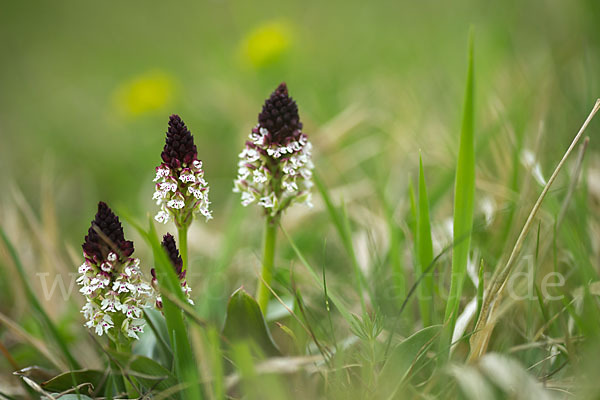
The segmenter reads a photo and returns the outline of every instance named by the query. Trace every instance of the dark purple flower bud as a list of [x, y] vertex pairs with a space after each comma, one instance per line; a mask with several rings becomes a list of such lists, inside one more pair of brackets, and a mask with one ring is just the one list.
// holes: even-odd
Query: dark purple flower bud
[[297, 103], [289, 96], [285, 82], [282, 82], [264, 103], [262, 110], [258, 117], [259, 126], [269, 131], [269, 135], [268, 139], [269, 143], [274, 143], [282, 145], [286, 145], [291, 141], [297, 138], [301, 134], [302, 124], [299, 117]]
[[184, 165], [190, 165], [193, 161], [197, 159], [197, 149], [194, 143], [193, 137], [191, 133], [187, 128], [185, 124], [179, 116], [175, 114], [170, 116], [168, 125], [169, 125], [166, 135], [166, 143], [163, 151], [161, 155], [163, 161], [173, 169], [177, 169]]
[[[179, 279], [181, 288], [189, 303], [193, 305], [194, 304], [190, 297], [191, 290], [187, 284], [186, 278], [186, 272], [183, 268], [183, 264], [182, 259], [176, 245], [174, 237], [168, 233], [163, 237], [162, 246], [166, 251], [170, 260]], [[153, 267], [151, 270], [152, 278], [152, 285], [157, 292], [159, 288], [156, 271]], [[161, 296], [157, 296], [156, 301], [156, 307], [161, 310], [163, 305]]]
[[122, 226], [118, 218], [104, 202], [99, 202], [97, 214], [92, 222], [82, 248], [87, 257], [97, 262], [106, 261], [110, 252], [114, 252], [122, 259], [130, 256], [134, 250], [133, 242], [125, 240]]
[[174, 238], [171, 234], [167, 233], [163, 238], [162, 245], [165, 250], [169, 256], [169, 258], [175, 269], [180, 280], [185, 278], [185, 271], [183, 271], [183, 262], [175, 242]]

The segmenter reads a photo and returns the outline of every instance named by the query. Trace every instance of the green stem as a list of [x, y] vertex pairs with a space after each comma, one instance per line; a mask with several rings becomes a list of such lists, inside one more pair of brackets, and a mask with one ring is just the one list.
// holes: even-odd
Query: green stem
[[[123, 371], [122, 380], [125, 389], [129, 398], [133, 399], [139, 397], [139, 393], [137, 391], [134, 387], [131, 381], [130, 382], [131, 377], [126, 377], [125, 374], [126, 371]], [[117, 341], [115, 345], [117, 352], [131, 356], [132, 350], [132, 343], [128, 341], [128, 342], [124, 343]]]
[[184, 225], [178, 228], [178, 241], [179, 241], [178, 245], [183, 264], [183, 271], [187, 270], [188, 262], [187, 239], [188, 229], [189, 225]]
[[277, 228], [278, 227], [279, 217], [275, 217], [267, 216], [266, 220], [263, 245], [263, 257], [262, 280], [259, 281], [257, 295], [257, 301], [262, 311], [266, 316], [270, 295], [270, 291], [268, 287], [271, 285], [273, 275]]
[[[110, 367], [112, 379], [114, 383], [116, 392], [115, 394], [122, 393], [125, 389], [124, 378], [122, 374], [119, 366], [112, 357], [108, 357], [110, 358]], [[119, 351], [118, 347], [114, 341], [109, 339], [109, 347], [115, 350]]]

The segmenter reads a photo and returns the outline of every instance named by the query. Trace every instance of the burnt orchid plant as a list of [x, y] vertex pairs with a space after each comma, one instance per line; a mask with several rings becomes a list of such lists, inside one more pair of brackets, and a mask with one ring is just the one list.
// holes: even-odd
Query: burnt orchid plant
[[86, 298], [86, 302], [81, 311], [87, 320], [86, 326], [94, 331], [98, 336], [106, 335], [118, 350], [129, 353], [132, 342], [143, 331], [145, 324], [143, 309], [151, 306], [154, 301], [154, 292], [149, 283], [145, 281], [140, 269], [140, 260], [132, 257], [134, 250], [133, 242], [125, 240], [123, 229], [119, 219], [105, 202], [99, 202], [97, 212], [82, 246], [85, 260], [79, 268], [77, 283], [81, 286], [80, 291]]
[[[191, 290], [187, 283], [186, 276], [186, 270], [183, 269], [183, 261], [176, 244], [175, 239], [171, 234], [168, 233], [163, 237], [162, 246], [166, 252], [173, 267], [180, 282], [181, 288], [189, 304], [195, 305], [190, 296]], [[160, 291], [158, 286], [158, 282], [156, 274], [156, 270], [152, 267], [151, 271], [152, 279], [152, 285], [158, 294]], [[156, 295], [156, 307], [161, 311], [163, 307], [161, 295]]]
[[212, 218], [212, 214], [209, 208], [210, 202], [208, 198], [209, 187], [204, 178], [204, 172], [202, 168], [202, 162], [198, 158], [197, 149], [192, 135], [181, 118], [174, 114], [169, 119], [165, 145], [161, 154], [162, 162], [156, 169], [155, 188], [153, 198], [160, 207], [160, 211], [155, 216], [156, 221], [165, 224], [172, 219], [177, 227], [179, 243], [184, 272], [187, 266], [187, 231], [196, 215], [201, 214], [208, 220]]
[[294, 203], [302, 203], [311, 207], [311, 194], [313, 166], [311, 155], [312, 146], [306, 134], [303, 133], [296, 102], [289, 96], [286, 84], [282, 82], [265, 102], [258, 116], [258, 123], [252, 130], [243, 150], [239, 155], [238, 176], [234, 183], [234, 192], [240, 193], [242, 205], [247, 206], [254, 203], [263, 209], [266, 222], [264, 240], [262, 277], [258, 285], [257, 299], [262, 311], [266, 312], [269, 299], [269, 287], [273, 277], [275, 246], [277, 229], [282, 213]]

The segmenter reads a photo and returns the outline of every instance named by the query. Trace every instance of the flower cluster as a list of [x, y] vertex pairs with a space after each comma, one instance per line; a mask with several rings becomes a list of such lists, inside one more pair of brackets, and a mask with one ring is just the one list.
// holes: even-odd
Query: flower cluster
[[204, 178], [204, 172], [202, 168], [202, 163], [197, 157], [197, 151], [192, 135], [178, 115], [171, 115], [169, 120], [165, 146], [161, 156], [163, 162], [156, 169], [156, 176], [154, 180], [156, 184], [153, 198], [161, 208], [155, 217], [156, 222], [167, 223], [172, 216], [178, 227], [188, 226], [195, 214], [200, 213], [208, 219], [212, 218], [208, 197], [209, 187]]
[[294, 100], [289, 96], [286, 84], [282, 82], [266, 101], [258, 118], [258, 124], [253, 128], [245, 147], [239, 155], [238, 176], [234, 183], [234, 192], [241, 193], [242, 204], [246, 206], [255, 202], [264, 208], [267, 215], [276, 217], [294, 202], [303, 203], [312, 207], [310, 189], [313, 185], [312, 178], [313, 163], [311, 157], [312, 146], [307, 137], [302, 131], [302, 124], [299, 119], [298, 108]]
[[131, 338], [138, 339], [138, 333], [142, 332], [145, 324], [142, 308], [151, 306], [155, 295], [150, 285], [144, 281], [139, 265], [139, 259], [131, 257], [134, 251], [133, 242], [125, 240], [122, 226], [118, 218], [104, 202], [99, 202], [98, 210], [82, 246], [85, 259], [84, 263], [78, 268], [79, 275], [77, 282], [81, 287], [80, 292], [86, 297], [86, 302], [81, 311], [87, 320], [86, 326], [96, 332], [100, 336], [106, 333], [114, 340], [119, 340], [119, 331], [127, 340]]
[[[183, 262], [176, 245], [174, 237], [168, 233], [163, 237], [162, 246], [166, 251], [180, 281], [180, 284], [183, 292], [186, 297], [189, 304], [194, 305], [194, 302], [192, 301], [190, 296], [191, 290], [187, 283], [186, 276], [186, 271], [183, 267]], [[158, 285], [155, 268], [151, 269], [153, 287], [158, 291]], [[162, 300], [161, 296], [156, 296], [156, 306], [158, 309], [162, 309]]]

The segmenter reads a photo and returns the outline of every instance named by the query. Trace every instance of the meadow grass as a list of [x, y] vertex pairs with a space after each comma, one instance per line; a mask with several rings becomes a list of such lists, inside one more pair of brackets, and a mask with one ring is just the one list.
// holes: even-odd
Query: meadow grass
[[[523, 134], [516, 139], [505, 116], [480, 124], [473, 32], [469, 39], [463, 104], [449, 112], [462, 116], [461, 129], [456, 129], [455, 156], [437, 160], [433, 150], [423, 149], [403, 180], [388, 169], [384, 152], [375, 140], [375, 157], [369, 156], [370, 139], [354, 139], [347, 115], [323, 128], [325, 139], [316, 140], [315, 208], [311, 212], [296, 206], [276, 220], [267, 219], [261, 244], [262, 216], [230, 203], [218, 229], [192, 226], [179, 234], [179, 244], [196, 304], [188, 304], [152, 219], [145, 227], [145, 214], [124, 203], [116, 207], [148, 268], [156, 268], [163, 301], [163, 310], [144, 313], [148, 326], [129, 354], [88, 332], [78, 311], [83, 301], [68, 279], [55, 285], [80, 263], [74, 244], [56, 234], [58, 195], [46, 192], [38, 215], [17, 192], [2, 207], [3, 214], [12, 216], [1, 221], [0, 270], [3, 303], [15, 306], [0, 309], [0, 364], [7, 377], [0, 382], [0, 396], [7, 398], [84, 398], [278, 399], [289, 398], [374, 399], [422, 399], [439, 398], [498, 399], [595, 398], [600, 396], [596, 355], [600, 349], [600, 289], [598, 277], [598, 217], [597, 158], [588, 161], [590, 139], [583, 137], [600, 105], [599, 99], [563, 155], [534, 151], [532, 161], [523, 155], [530, 142]], [[542, 163], [556, 165], [547, 181], [540, 171]], [[69, 254], [70, 261], [53, 262], [52, 254]], [[442, 217], [452, 215], [448, 229]], [[498, 174], [489, 173], [495, 168], [505, 168]], [[580, 146], [576, 158], [568, 157]], [[500, 146], [515, 139], [513, 146]]]

